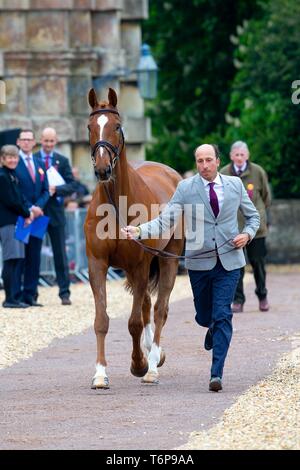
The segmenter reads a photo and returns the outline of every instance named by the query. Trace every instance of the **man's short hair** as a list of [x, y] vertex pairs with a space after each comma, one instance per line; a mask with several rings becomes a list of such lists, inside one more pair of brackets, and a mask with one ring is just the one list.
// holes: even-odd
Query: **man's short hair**
[[[221, 156], [220, 151], [217, 145], [215, 144], [207, 144], [210, 145], [214, 148], [216, 158], [219, 159], [220, 159]], [[198, 145], [194, 150], [194, 156], [196, 156], [196, 152], [199, 147]]]
[[219, 159], [220, 159], [221, 155], [219, 148], [216, 144], [211, 144], [215, 151], [216, 158]]
[[237, 141], [232, 144], [230, 152], [231, 152], [235, 149], [239, 148], [243, 148], [247, 150], [248, 154], [249, 152], [250, 154], [249, 149], [246, 143], [242, 141]]
[[0, 157], [2, 158], [9, 155], [15, 155], [15, 156], [19, 154], [19, 150], [17, 146], [13, 145], [3, 145], [0, 151]]
[[19, 137], [20, 139], [21, 134], [27, 132], [28, 132], [32, 133], [33, 137], [34, 138], [35, 138], [34, 133], [35, 132], [31, 129], [21, 129], [19, 133], [18, 139]]

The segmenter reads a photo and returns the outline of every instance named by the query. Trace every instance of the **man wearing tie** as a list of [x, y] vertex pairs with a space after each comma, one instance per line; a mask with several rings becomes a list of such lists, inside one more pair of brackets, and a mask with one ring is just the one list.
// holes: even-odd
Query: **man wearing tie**
[[[44, 208], [49, 198], [48, 183], [46, 176], [46, 170], [43, 163], [31, 154], [36, 142], [34, 137], [33, 130], [21, 130], [17, 143], [20, 150], [19, 153], [20, 157], [19, 162], [15, 170], [19, 183], [20, 189], [25, 198], [27, 207], [32, 213], [34, 218], [37, 218], [44, 214]], [[39, 276], [42, 240], [30, 235], [28, 244], [25, 245], [25, 257], [24, 262], [20, 268], [23, 272], [24, 276], [23, 283], [23, 290], [21, 285], [17, 284], [15, 287], [15, 298], [31, 306], [43, 306], [36, 302], [35, 295], [37, 288]], [[21, 279], [21, 275], [17, 275], [17, 279]]]
[[[268, 231], [266, 209], [271, 205], [271, 194], [266, 173], [261, 166], [249, 161], [250, 154], [247, 144], [242, 141], [237, 141], [232, 145], [230, 153], [231, 163], [227, 165], [220, 170], [222, 174], [236, 176], [240, 178], [250, 198], [258, 211], [260, 215], [260, 226], [251, 244], [245, 247], [249, 261], [252, 267], [256, 286], [255, 292], [258, 298], [260, 311], [265, 312], [269, 310], [269, 305], [267, 296], [265, 260], [267, 255], [266, 242], [266, 238]], [[233, 313], [239, 313], [243, 312], [243, 307], [246, 300], [243, 284], [244, 268], [242, 268], [240, 277], [235, 294], [232, 307]], [[238, 217], [239, 228], [243, 226], [243, 216], [239, 212]]]
[[[196, 313], [195, 320], [199, 325], [208, 328], [204, 345], [206, 350], [212, 350], [212, 364], [209, 385], [209, 390], [216, 392], [222, 389], [223, 370], [232, 335], [232, 317], [231, 304], [240, 274], [240, 268], [246, 264], [242, 248], [252, 240], [259, 226], [259, 215], [247, 194], [239, 178], [221, 175], [218, 171], [220, 160], [218, 148], [214, 145], [202, 144], [195, 151], [195, 157], [198, 173], [194, 176], [181, 181], [168, 205], [157, 218], [138, 227], [130, 226], [125, 227], [122, 232], [128, 239], [139, 238], [144, 239], [155, 236], [168, 231], [182, 217], [182, 212], [192, 208], [188, 213], [191, 220], [188, 225], [194, 226], [197, 210], [197, 206], [203, 209], [203, 220], [204, 240], [202, 245], [195, 246], [187, 237], [186, 244], [186, 257], [185, 265], [188, 270], [193, 294]], [[245, 224], [240, 234], [238, 229], [237, 218], [238, 209], [242, 209], [245, 219]], [[194, 257], [197, 252], [198, 259], [188, 259], [189, 255]]]
[[59, 296], [63, 305], [71, 305], [70, 294], [69, 270], [65, 244], [65, 227], [66, 221], [64, 211], [64, 197], [72, 194], [76, 190], [75, 183], [70, 165], [67, 158], [55, 151], [55, 147], [57, 143], [57, 135], [55, 129], [48, 127], [42, 131], [41, 140], [41, 150], [34, 155], [45, 165], [46, 170], [53, 166], [62, 177], [65, 183], [56, 187], [49, 184], [50, 198], [45, 207], [45, 215], [50, 217], [48, 228], [48, 232], [50, 237], [53, 252], [57, 283], [59, 287]]

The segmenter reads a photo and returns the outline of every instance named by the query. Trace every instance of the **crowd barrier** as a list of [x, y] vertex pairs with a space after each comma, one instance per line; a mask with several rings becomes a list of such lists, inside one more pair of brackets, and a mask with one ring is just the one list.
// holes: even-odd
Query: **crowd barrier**
[[[267, 263], [300, 263], [300, 200], [274, 200], [270, 208], [271, 224], [267, 238], [267, 246], [268, 252], [267, 259]], [[85, 252], [85, 239], [83, 230], [83, 226], [87, 210], [85, 209], [78, 209], [75, 211], [66, 212], [66, 245], [70, 271], [71, 275], [83, 282], [88, 282], [88, 277], [87, 260]], [[49, 278], [55, 278], [55, 273], [52, 249], [47, 235], [43, 243], [42, 252], [40, 284], [47, 285], [51, 284]], [[108, 272], [108, 279], [119, 279], [122, 275], [121, 271], [110, 268]], [[0, 277], [2, 269], [2, 262], [1, 243], [0, 246]]]
[[[87, 209], [82, 208], [74, 211], [66, 211], [66, 226], [65, 230], [66, 234], [66, 242], [65, 240], [70, 275], [74, 277], [78, 280], [87, 283], [89, 279], [88, 274], [88, 263], [86, 253], [85, 238], [83, 226], [86, 217]], [[53, 254], [49, 237], [47, 233], [43, 243], [42, 250], [40, 274], [40, 283], [46, 285], [48, 282], [49, 277], [55, 277], [55, 272]], [[119, 279], [124, 276], [120, 271], [110, 267], [108, 271], [107, 278], [108, 280]]]
[[[85, 247], [85, 239], [83, 227], [87, 211], [88, 210], [83, 208], [65, 212], [66, 218], [66, 250], [68, 261], [70, 275], [73, 279], [87, 283], [89, 282], [88, 271], [88, 265]], [[47, 233], [42, 246], [40, 272], [39, 284], [45, 286], [53, 285], [53, 281], [56, 277], [55, 272], [53, 253], [49, 236]], [[110, 267], [108, 271], [107, 278], [109, 280], [116, 280], [124, 277], [123, 273], [119, 270]], [[0, 275], [1, 277], [2, 265], [1, 243], [0, 245]]]

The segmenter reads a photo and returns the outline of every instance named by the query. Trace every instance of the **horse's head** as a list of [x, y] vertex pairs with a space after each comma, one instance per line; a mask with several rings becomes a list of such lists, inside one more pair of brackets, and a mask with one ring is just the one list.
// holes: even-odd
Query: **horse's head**
[[88, 100], [92, 110], [90, 115], [88, 127], [90, 136], [89, 138], [92, 151], [91, 155], [96, 177], [103, 182], [110, 180], [115, 166], [121, 154], [124, 144], [124, 139], [122, 131], [120, 117], [116, 107], [117, 103], [117, 97], [116, 93], [113, 89], [109, 88], [108, 97], [108, 102], [104, 101], [99, 103], [97, 97], [95, 90], [93, 88], [89, 91]]

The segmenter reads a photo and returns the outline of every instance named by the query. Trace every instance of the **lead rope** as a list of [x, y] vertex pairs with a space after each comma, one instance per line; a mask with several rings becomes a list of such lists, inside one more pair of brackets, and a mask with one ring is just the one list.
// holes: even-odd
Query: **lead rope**
[[[132, 241], [141, 247], [144, 251], [156, 256], [163, 258], [172, 259], [184, 260], [185, 259], [209, 259], [216, 258], [218, 255], [217, 251], [230, 241], [232, 241], [232, 239], [227, 240], [219, 246], [218, 245], [215, 249], [204, 251], [197, 255], [185, 256], [181, 255], [177, 255], [173, 253], [163, 250], [161, 250], [144, 245], [142, 242], [136, 239], [132, 239]], [[104, 185], [105, 191], [110, 203], [112, 204], [116, 211], [117, 220], [120, 226], [120, 222], [124, 226], [126, 226], [120, 218], [120, 214], [118, 208], [112, 198], [105, 184]], [[230, 252], [236, 249], [235, 247], [223, 253], [219, 253], [222, 255]], [[203, 254], [207, 254], [209, 253], [216, 253], [212, 256], [202, 256]]]

